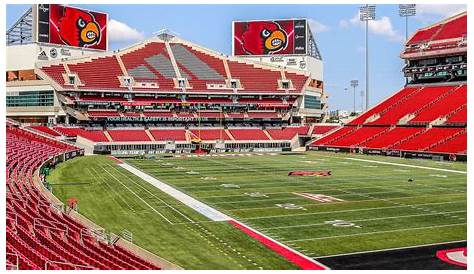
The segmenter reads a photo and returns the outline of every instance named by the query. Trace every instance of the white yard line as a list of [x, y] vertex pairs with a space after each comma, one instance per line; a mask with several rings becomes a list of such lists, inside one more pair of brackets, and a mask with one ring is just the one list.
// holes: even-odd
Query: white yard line
[[[375, 182], [380, 181], [380, 177], [383, 177], [385, 181], [394, 180], [399, 180], [401, 176], [386, 176], [380, 173], [377, 173], [377, 177], [355, 177], [345, 176], [345, 178], [341, 178], [341, 176], [332, 180], [338, 183], [331, 182], [330, 186], [335, 186], [347, 184], [356, 184], [353, 182], [365, 181], [359, 183], [372, 184]], [[180, 182], [175, 185], [181, 189], [194, 190], [198, 190], [198, 192], [207, 191], [213, 191], [215, 187], [219, 188], [222, 182], [218, 180], [211, 181], [207, 181], [204, 183], [194, 183], [190, 182], [182, 183]], [[250, 183], [239, 183], [239, 186], [243, 189], [258, 189], [263, 188], [260, 186], [264, 186], [267, 188], [275, 188], [282, 187], [282, 182], [275, 182], [275, 180], [272, 180], [268, 182]], [[286, 184], [290, 184], [295, 187], [300, 187], [313, 186], [316, 182], [286, 182]], [[431, 179], [433, 176], [417, 176], [416, 179]], [[183, 180], [189, 180], [189, 176], [188, 178], [182, 179]], [[389, 183], [385, 183], [386, 186]], [[289, 185], [285, 185], [286, 188]]]
[[[405, 184], [394, 184], [396, 185], [384, 186], [365, 187], [337, 188], [319, 189], [311, 190], [299, 191], [299, 193], [314, 193], [321, 194], [330, 195], [334, 197], [341, 197], [356, 194], [328, 194], [324, 192], [330, 191], [329, 192], [346, 190], [355, 189], [368, 189], [375, 188], [388, 190], [392, 188], [389, 187], [401, 187], [405, 186], [408, 187], [411, 185]], [[301, 197], [294, 197], [294, 192], [286, 192], [264, 193], [264, 194], [268, 195], [284, 193], [288, 193], [290, 197], [271, 198], [261, 199], [253, 199], [233, 201], [215, 202], [211, 202], [215, 205], [230, 204], [236, 204], [258, 202], [289, 200], [308, 199]], [[435, 190], [438, 189], [449, 190], [460, 193], [466, 193], [463, 191], [461, 191], [420, 184], [416, 184], [431, 190], [431, 189]], [[360, 193], [369, 195], [372, 194], [382, 194], [400, 192], [400, 190], [394, 189], [396, 190], [374, 192]], [[402, 189], [401, 191], [411, 191], [416, 193], [426, 191], [421, 189], [417, 190]], [[241, 195], [237, 195], [221, 196], [224, 197], [237, 197], [235, 196], [250, 197], [247, 195], [243, 194]], [[410, 196], [404, 198], [418, 197], [416, 196]], [[198, 197], [204, 199], [207, 197]], [[215, 198], [210, 196], [207, 198]], [[347, 200], [342, 202], [348, 202]], [[456, 193], [450, 193], [453, 194], [458, 194]]]
[[[403, 218], [407, 218], [424, 216], [439, 215], [455, 213], [468, 212], [465, 210], [460, 210], [458, 211], [449, 211], [445, 212], [429, 213], [418, 214], [402, 215], [386, 217], [373, 218], [365, 219], [349, 220], [345, 220], [353, 223], [358, 222], [362, 222], [380, 220], [392, 219]], [[324, 222], [320, 223], [310, 224], [301, 225], [279, 226], [273, 226], [268, 228], [264, 228], [264, 230], [286, 229], [289, 228], [310, 227], [315, 226], [328, 225]]]
[[191, 208], [210, 219], [214, 221], [225, 221], [232, 220], [232, 218], [203, 203], [184, 193], [168, 185], [134, 167], [126, 163], [118, 164], [118, 165], [123, 168], [159, 189], [174, 198]]
[[419, 227], [409, 228], [390, 230], [379, 231], [360, 233], [348, 234], [332, 236], [322, 237], [305, 238], [293, 240], [288, 240], [284, 242], [291, 242], [289, 243], [296, 242], [307, 241], [316, 240], [329, 239], [338, 238], [349, 237], [365, 235], [369, 235], [386, 233], [397, 232], [414, 230], [427, 229], [436, 228], [449, 227], [453, 226], [468, 225], [466, 224], [468, 223], [465, 222], [461, 223], [456, 223], [443, 225]]
[[315, 260], [285, 245], [270, 237], [265, 235], [250, 227], [232, 218], [209, 206], [199, 201], [163, 182], [126, 163], [122, 163], [117, 165], [127, 170], [136, 176], [137, 176], [174, 198], [193, 209], [199, 213], [214, 221], [232, 221], [237, 223], [247, 228], [273, 242], [281, 246], [287, 250], [296, 254], [305, 260], [306, 260], [323, 267], [327, 269], [328, 268]]
[[428, 167], [413, 165], [397, 163], [388, 162], [372, 160], [362, 159], [346, 157], [347, 158], [342, 158], [349, 160], [366, 162], [383, 164], [388, 165], [400, 166], [407, 167], [423, 169], [434, 170], [446, 172], [456, 173], [463, 174], [467, 174], [467, 172], [465, 171], [454, 170], [448, 169], [444, 169], [438, 168]]
[[[358, 184], [363, 185], [368, 184], [366, 185], [374, 184], [373, 180], [374, 181], [380, 181], [380, 179], [385, 177], [379, 177], [371, 179], [362, 179], [366, 181], [362, 182], [346, 180], [337, 179], [334, 181], [345, 181], [342, 183], [331, 183], [327, 186], [334, 186], [349, 185]], [[181, 185], [177, 185], [180, 189], [193, 190], [193, 193], [197, 194], [216, 191], [217, 190], [225, 190], [223, 189], [216, 189], [219, 185], [208, 186], [186, 187], [182, 187]], [[268, 187], [273, 189], [288, 188], [290, 183], [290, 186], [295, 189], [308, 188], [315, 184], [308, 183], [297, 185], [299, 183], [285, 182], [288, 184], [284, 185], [280, 183], [271, 183], [275, 185], [275, 186]], [[240, 190], [255, 191], [259, 191], [263, 189], [269, 189], [265, 187], [258, 187], [264, 185], [255, 184], [251, 184], [251, 187], [241, 187]], [[371, 185], [374, 187], [391, 187], [390, 182], [387, 182], [382, 185]], [[221, 195], [222, 196], [210, 196], [213, 197], [227, 197], [227, 195]], [[430, 185], [426, 184], [421, 184], [426, 187], [430, 187]], [[338, 189], [336, 188], [329, 188], [325, 190]], [[275, 193], [288, 193], [286, 192], [272, 192]], [[240, 195], [228, 195], [229, 196], [242, 196]], [[208, 196], [201, 196], [201, 198], [205, 198]], [[408, 182], [404, 185], [409, 186]]]
[[[174, 211], [190, 222], [194, 224], [194, 220], [193, 220], [184, 214], [176, 208], [172, 206], [159, 197], [157, 196], [146, 188], [141, 185], [135, 181], [133, 180], [127, 175], [121, 172], [120, 169], [115, 169], [115, 167], [109, 164], [108, 164], [110, 167], [114, 169], [121, 174], [126, 177], [131, 182], [143, 190], [144, 190], [153, 197], [159, 200], [160, 202], [164, 204], [164, 206], [164, 207], [168, 207], [170, 209]], [[163, 207], [163, 206], [159, 206], [162, 207]]]
[[[100, 180], [110, 191], [104, 191], [108, 194], [106, 194], [108, 198], [115, 201], [115, 202], [120, 204], [111, 193], [115, 194], [123, 203], [127, 205], [127, 206], [131, 211], [135, 212], [135, 209], [123, 198], [122, 197], [119, 192], [107, 183], [107, 180], [104, 180], [94, 168], [90, 167], [91, 168], [86, 168], [86, 169], [92, 177], [90, 178], [94, 178], [94, 181]], [[94, 175], [93, 173], [92, 171], [94, 171]]]
[[174, 224], [170, 220], [148, 203], [144, 200], [132, 190], [124, 184], [105, 168], [101, 168], [118, 182], [135, 196], [139, 199], [146, 205], [156, 213], [170, 224]]
[[[372, 201], [375, 202], [379, 201], [380, 202], [384, 202], [397, 205], [401, 205], [412, 206], [411, 204], [399, 202], [392, 201], [393, 199], [376, 198], [368, 196], [363, 196], [363, 194], [357, 194], [348, 192], [347, 195], [354, 195], [369, 198], [371, 199], [354, 201], [347, 200], [349, 201], [343, 201], [339, 202], [339, 201], [328, 203], [301, 203], [297, 205], [300, 206], [306, 207], [306, 209], [313, 208], [326, 205], [339, 204], [346, 204], [354, 202], [362, 202], [360, 201], [368, 202]], [[270, 205], [272, 206], [258, 207], [249, 208], [245, 208], [225, 209], [230, 212], [239, 211], [255, 210], [268, 209], [277, 209], [276, 205]], [[407, 197], [403, 197], [399, 199], [406, 199], [420, 197], [426, 197], [424, 196], [411, 196]], [[340, 197], [343, 195], [331, 195], [334, 197]], [[430, 196], [440, 196], [438, 194]], [[445, 194], [442, 196], [449, 195], [450, 194]], [[452, 194], [457, 194], [456, 192]]]
[[[391, 185], [387, 184], [388, 185], [372, 185], [374, 186], [369, 185], [366, 187], [361, 187], [339, 188], [341, 187], [335, 188], [320, 189], [322, 188], [314, 189], [301, 190], [301, 191], [306, 192], [311, 192], [324, 191], [328, 190], [330, 191], [334, 190], [349, 189], [355, 189], [376, 188], [385, 188], [390, 187], [395, 185]], [[233, 194], [232, 195], [228, 195], [196, 196], [200, 199], [217, 198], [238, 197], [240, 196], [244, 197], [248, 197], [248, 195], [242, 194]], [[263, 193], [268, 195], [279, 194], [290, 194], [296, 191], [279, 191], [275, 192], [269, 192]], [[410, 184], [406, 183], [398, 186], [410, 186]], [[422, 184], [424, 186], [428, 188], [430, 188], [433, 186]], [[331, 186], [337, 186], [342, 184], [331, 184]], [[438, 196], [438, 194], [434, 195], [424, 195], [427, 196]], [[453, 193], [451, 194], [447, 194], [445, 195], [459, 194], [457, 193]], [[364, 184], [364, 181], [359, 184]], [[342, 183], [345, 184], [351, 184], [349, 183]], [[392, 198], [395, 199], [401, 199], [399, 198]], [[414, 196], [417, 197], [419, 196]]]
[[[438, 205], [443, 204], [460, 203], [465, 201], [451, 201], [449, 202], [428, 203], [409, 205], [403, 205], [389, 206], [381, 207], [365, 208], [357, 209], [341, 210], [337, 211], [317, 212], [304, 213], [296, 214], [285, 214], [281, 215], [265, 216], [258, 217], [240, 218], [244, 220], [263, 219], [272, 218], [291, 217], [298, 216], [315, 215], [331, 213], [349, 212], [360, 211], [374, 210], [383, 209], [394, 208], [409, 207], [413, 206], [430, 205]], [[368, 200], [371, 201], [375, 201], [373, 200]]]
[[415, 248], [432, 246], [445, 244], [458, 243], [466, 242], [466, 240], [460, 240], [456, 241], [451, 241], [426, 244], [409, 246], [393, 248], [381, 249], [365, 251], [346, 253], [337, 254], [331, 255], [314, 257], [317, 259], [324, 258], [338, 257], [340, 256], [353, 255], [369, 253], [380, 252], [388, 251], [401, 250]]

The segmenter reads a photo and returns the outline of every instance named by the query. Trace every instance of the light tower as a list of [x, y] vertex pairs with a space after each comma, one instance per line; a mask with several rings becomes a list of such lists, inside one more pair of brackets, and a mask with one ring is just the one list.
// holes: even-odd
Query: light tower
[[400, 4], [399, 7], [399, 13], [400, 17], [405, 17], [405, 42], [408, 38], [408, 17], [417, 15], [416, 14], [416, 4]]
[[365, 76], [366, 80], [365, 97], [366, 101], [365, 106], [365, 110], [368, 110], [369, 106], [369, 58], [368, 37], [368, 24], [370, 20], [375, 20], [375, 12], [376, 6], [374, 5], [368, 5], [367, 3], [367, 5], [360, 7], [359, 12], [360, 17], [360, 21], [365, 21], [366, 28], [365, 37]]
[[356, 110], [356, 88], [358, 85], [358, 80], [352, 80], [351, 79], [350, 84], [353, 89], [353, 112], [355, 116]]

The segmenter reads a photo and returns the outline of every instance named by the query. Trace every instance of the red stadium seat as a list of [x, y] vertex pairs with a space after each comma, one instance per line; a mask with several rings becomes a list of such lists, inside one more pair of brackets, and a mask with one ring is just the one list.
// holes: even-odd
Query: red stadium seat
[[125, 130], [113, 129], [115, 130], [109, 130], [108, 132], [114, 141], [119, 142], [146, 141], [144, 142], [151, 141], [147, 134], [146, 134], [145, 130], [131, 130], [133, 129], [127, 130], [129, 129]]
[[237, 140], [269, 140], [269, 139], [262, 129], [229, 129], [229, 131], [236, 141]]
[[[115, 270], [126, 269], [158, 269], [160, 268], [119, 247], [100, 242], [92, 237], [84, 237], [80, 241], [80, 233], [85, 227], [64, 213], [52, 209], [50, 202], [35, 185], [33, 178], [35, 170], [39, 168], [41, 164], [50, 158], [66, 152], [78, 151], [77, 147], [18, 128], [13, 127], [7, 124], [6, 135], [6, 144], [7, 188], [11, 191], [7, 193], [6, 251], [18, 259], [18, 269], [35, 269], [42, 270], [61, 269], [65, 270], [80, 269], [111, 269]], [[8, 215], [16, 217], [9, 220]]]

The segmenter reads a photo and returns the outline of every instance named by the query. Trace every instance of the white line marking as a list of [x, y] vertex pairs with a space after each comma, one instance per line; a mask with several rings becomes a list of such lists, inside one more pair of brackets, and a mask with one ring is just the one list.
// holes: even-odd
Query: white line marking
[[[86, 169], [92, 177], [90, 178], [94, 178], [94, 181], [100, 184], [104, 184], [110, 189], [110, 193], [106, 191], [107, 194], [106, 194], [109, 198], [110, 199], [114, 200], [115, 202], [120, 204], [115, 198], [112, 194], [112, 193], [116, 195], [122, 202], [126, 204], [129, 209], [134, 212], [135, 212], [135, 209], [126, 201], [122, 197], [119, 192], [107, 183], [107, 180], [104, 180], [99, 174], [93, 167], [89, 167], [91, 168], [86, 168]], [[97, 181], [98, 180], [102, 181], [102, 183]], [[94, 175], [93, 173], [92, 171], [94, 171]]]
[[[242, 219], [247, 220], [260, 219], [288, 217], [300, 216], [309, 215], [328, 214], [332, 213], [349, 212], [360, 211], [375, 210], [391, 208], [410, 207], [413, 205], [397, 205], [395, 206], [378, 207], [368, 208], [355, 209], [345, 210], [334, 211], [320, 212], [313, 212], [309, 213], [291, 214], [277, 215], [269, 216], [263, 216], [257, 217], [241, 218]], [[437, 205], [442, 204], [461, 203], [466, 201], [451, 201], [449, 202], [427, 203], [421, 204], [417, 204], [417, 206], [422, 205]], [[371, 200], [369, 201], [373, 201], [375, 200]]]
[[306, 256], [308, 255], [303, 254], [296, 250], [290, 247], [290, 246], [294, 246], [296, 244], [284, 244], [275, 240], [268, 236], [254, 229], [239, 221], [235, 220], [234, 219], [235, 222], [244, 227], [261, 236], [266, 238], [274, 243], [279, 245], [287, 249], [304, 258], [321, 266], [326, 269], [330, 269], [330, 268], [320, 262], [315, 260], [313, 258]]
[[161, 213], [158, 211], [144, 200], [132, 190], [128, 187], [125, 185], [112, 174], [106, 169], [105, 168], [101, 168], [112, 177], [124, 187], [128, 190], [135, 196], [139, 199], [151, 209], [160, 216], [168, 222], [168, 223], [173, 224], [173, 222], [172, 222]]
[[138, 183], [129, 177], [128, 175], [121, 172], [120, 169], [117, 169], [113, 166], [109, 164], [108, 164], [110, 167], [116, 170], [121, 174], [126, 177], [127, 177], [127, 179], [140, 188], [150, 194], [155, 198], [165, 205], [164, 207], [168, 207], [170, 209], [174, 211], [190, 222], [193, 223], [194, 223], [194, 221], [176, 208], [172, 206], [165, 201], [159, 197], [157, 196], [149, 190]]
[[118, 164], [118, 165], [147, 182], [151, 184], [179, 201], [212, 220], [217, 221], [233, 221], [237, 223], [279, 245], [291, 251], [308, 260], [324, 267], [328, 269], [326, 266], [307, 256], [277, 241], [270, 237], [265, 235], [258, 231], [234, 219], [209, 206], [195, 199], [176, 189], [171, 186], [164, 183], [153, 177], [130, 165], [126, 163]]
[[320, 256], [316, 257], [316, 259], [325, 258], [336, 257], [350, 255], [362, 254], [366, 253], [379, 252], [396, 250], [400, 250], [413, 248], [431, 246], [446, 244], [457, 243], [466, 242], [466, 240], [461, 240], [457, 241], [452, 241], [436, 243], [418, 245], [402, 247], [393, 248], [381, 249], [365, 251], [347, 253], [335, 254], [334, 255]]
[[[346, 204], [363, 201], [369, 202], [371, 201], [375, 202], [379, 201], [380, 202], [384, 202], [394, 204], [402, 204], [393, 201], [390, 199], [374, 198], [376, 197], [365, 196], [362, 194], [350, 193], [348, 192], [347, 194], [343, 195], [335, 195], [333, 196], [338, 197], [352, 195], [370, 198], [371, 199], [366, 200], [362, 200], [354, 201], [347, 200], [343, 202], [321, 203], [300, 203], [297, 205], [301, 206], [305, 206], [310, 209], [317, 208], [323, 206], [331, 205]], [[252, 210], [271, 209], [276, 209], [276, 207], [272, 205], [271, 206], [261, 207], [246, 208], [242, 208], [226, 209], [226, 211], [231, 212], [238, 211], [236, 212]], [[406, 199], [418, 197], [416, 196], [412, 196], [410, 197], [402, 197]], [[382, 193], [394, 193], [392, 192], [379, 192], [379, 194]], [[432, 195], [435, 196], [439, 196], [439, 194], [437, 195]]]
[[[438, 212], [434, 213], [414, 214], [406, 215], [402, 215], [386, 217], [372, 218], [368, 219], [346, 220], [346, 221], [354, 223], [357, 222], [362, 222], [378, 220], [392, 219], [403, 218], [407, 218], [423, 216], [440, 215], [455, 213], [468, 212], [465, 210], [460, 210], [460, 211]], [[266, 230], [282, 229], [291, 228], [308, 227], [315, 226], [326, 225], [326, 221], [322, 223], [309, 224], [301, 225], [279, 226], [273, 226], [265, 229], [268, 229]]]
[[205, 204], [176, 189], [167, 184], [164, 183], [149, 175], [134, 167], [128, 164], [124, 163], [118, 165], [147, 182], [181, 202], [196, 211], [212, 220], [217, 221], [227, 221], [233, 219], [228, 216]]
[[288, 240], [287, 242], [296, 242], [313, 240], [330, 239], [335, 238], [350, 237], [364, 235], [368, 235], [386, 233], [396, 232], [403, 231], [417, 230], [424, 229], [437, 228], [454, 226], [467, 225], [467, 223], [463, 222], [465, 223], [456, 223], [444, 225], [434, 226], [429, 226], [410, 228], [391, 230], [380, 231], [370, 232], [361, 233], [349, 234], [332, 236], [322, 237], [312, 238], [308, 238], [292, 240]]
[[390, 165], [407, 167], [424, 169], [441, 171], [454, 173], [467, 174], [467, 172], [466, 171], [462, 171], [446, 169], [437, 168], [420, 166], [405, 164], [396, 163], [379, 161], [374, 160], [370, 160], [354, 158], [347, 157], [343, 159], [366, 162], [383, 164]]

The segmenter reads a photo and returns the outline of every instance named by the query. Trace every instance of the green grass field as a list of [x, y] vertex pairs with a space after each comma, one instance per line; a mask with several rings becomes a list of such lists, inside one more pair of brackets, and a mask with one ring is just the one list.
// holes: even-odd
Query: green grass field
[[[363, 155], [308, 152], [303, 154], [256, 155], [237, 157], [191, 157], [144, 159], [125, 159], [128, 163], [195, 198], [309, 256], [314, 257], [451, 241], [465, 240], [467, 236], [466, 213], [466, 174], [361, 161], [355, 159], [371, 160], [451, 170], [466, 171], [466, 163], [403, 159]], [[54, 194], [63, 201], [72, 196], [79, 199], [79, 212], [108, 230], [117, 233], [124, 229], [132, 231], [135, 243], [187, 269], [292, 269], [296, 267], [233, 227], [224, 222], [212, 222], [120, 167], [104, 156], [90, 156], [73, 159], [58, 166], [48, 178], [53, 187]], [[287, 176], [291, 170], [332, 170], [332, 177], [299, 177]], [[344, 201], [322, 203], [299, 196], [294, 193], [324, 194]], [[277, 206], [293, 203], [293, 210]], [[266, 197], [253, 197], [248, 194], [258, 192]], [[337, 224], [327, 222], [338, 220]]]

